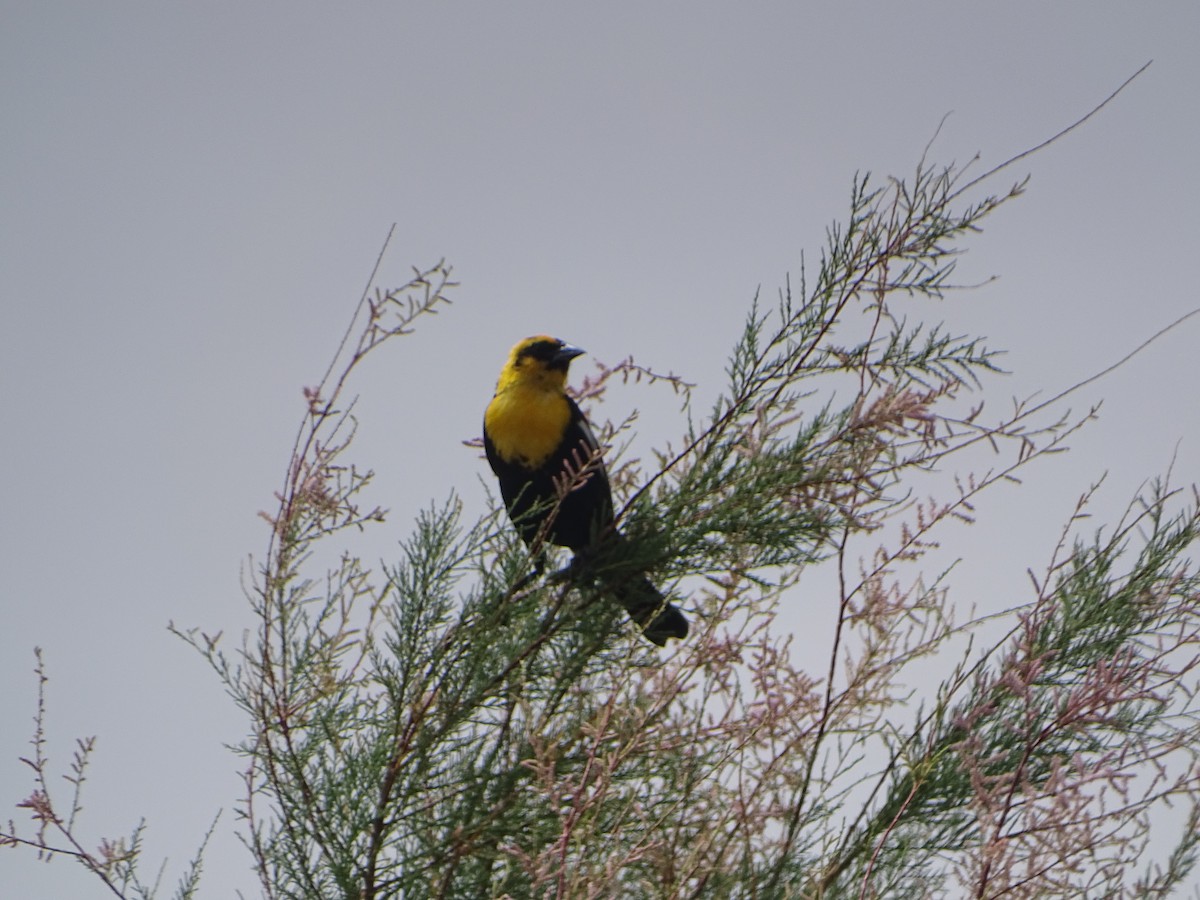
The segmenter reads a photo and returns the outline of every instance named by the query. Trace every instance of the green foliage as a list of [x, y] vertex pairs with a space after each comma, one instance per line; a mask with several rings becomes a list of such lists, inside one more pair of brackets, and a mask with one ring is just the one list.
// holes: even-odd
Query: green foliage
[[[273, 529], [272, 551], [250, 592], [261, 621], [258, 639], [228, 658], [214, 642], [197, 642], [255, 724], [246, 743], [249, 837], [266, 897], [766, 897], [1074, 895], [1102, 884], [1109, 896], [1179, 882], [1191, 868], [1195, 847], [1186, 837], [1161, 873], [1131, 876], [1130, 853], [1150, 832], [1152, 810], [1165, 801], [1197, 802], [1191, 644], [1200, 623], [1196, 585], [1187, 560], [1200, 518], [1165, 490], [1149, 496], [1140, 517], [1055, 559], [1034, 598], [1013, 612], [1010, 633], [960, 657], [962, 641], [985, 621], [957, 622], [942, 580], [905, 586], [901, 567], [919, 565], [941, 529], [970, 520], [973, 499], [1062, 444], [1082, 422], [1021, 405], [1000, 422], [960, 412], [962, 398], [996, 370], [995, 353], [982, 342], [895, 313], [894, 296], [944, 297], [962, 239], [1023, 187], [969, 201], [958, 170], [920, 167], [911, 183], [855, 180], [847, 225], [831, 227], [817, 274], [766, 311], [756, 299], [729, 359], [727, 388], [703, 417], [680, 381], [690, 427], [650, 472], [621, 462], [611, 472], [624, 503], [622, 556], [588, 563], [643, 571], [687, 589], [696, 622], [690, 639], [668, 651], [652, 650], [577, 566], [531, 577], [534, 561], [496, 507], [477, 522], [465, 521], [457, 496], [420, 514], [393, 563], [373, 573], [348, 554], [321, 580], [306, 574], [321, 540], [382, 518], [356, 505], [371, 476], [340, 465], [353, 420], [334, 411], [345, 376], [365, 354], [353, 353], [328, 400], [316, 389]], [[835, 568], [839, 587], [827, 658], [802, 665], [775, 624], [776, 610], [808, 569]], [[406, 290], [403, 325], [441, 302], [449, 271], [438, 267], [371, 305], [371, 327]], [[999, 464], [945, 486], [945, 498], [914, 502], [915, 480], [981, 448], [998, 454]], [[910, 671], [933, 659], [945, 676], [912, 722]], [[602, 397], [613, 377], [663, 379], [627, 360], [584, 385], [583, 403]], [[597, 423], [603, 442], [614, 442], [628, 423]], [[853, 554], [866, 538], [882, 542], [856, 565]]]

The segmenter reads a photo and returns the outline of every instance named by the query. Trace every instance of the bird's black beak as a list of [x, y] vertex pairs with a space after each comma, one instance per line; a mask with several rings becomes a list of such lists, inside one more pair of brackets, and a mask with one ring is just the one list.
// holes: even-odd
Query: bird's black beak
[[575, 358], [587, 352], [581, 348], [564, 343], [561, 343], [560, 349], [556, 352], [552, 360], [553, 365], [565, 367]]

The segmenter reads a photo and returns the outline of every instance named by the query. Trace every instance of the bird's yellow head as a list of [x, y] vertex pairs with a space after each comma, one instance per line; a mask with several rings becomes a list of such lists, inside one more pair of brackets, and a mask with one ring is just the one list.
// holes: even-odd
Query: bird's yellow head
[[499, 377], [495, 394], [485, 413], [485, 434], [501, 459], [533, 470], [544, 464], [560, 446], [572, 418], [573, 405], [564, 391], [570, 362], [585, 351], [545, 335], [537, 335], [522, 340], [513, 347]]
[[497, 393], [512, 387], [532, 388], [560, 392], [564, 390], [570, 362], [585, 352], [556, 338], [545, 335], [535, 335], [518, 342], [511, 350], [497, 385]]

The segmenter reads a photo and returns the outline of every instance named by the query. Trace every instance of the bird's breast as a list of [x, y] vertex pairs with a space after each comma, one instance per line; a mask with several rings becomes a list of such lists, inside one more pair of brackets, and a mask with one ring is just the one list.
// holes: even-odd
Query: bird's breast
[[516, 463], [530, 469], [536, 469], [545, 464], [560, 446], [569, 423], [571, 412], [565, 396], [560, 394], [511, 387], [497, 394], [490, 403], [485, 414], [485, 427], [498, 455], [507, 462]]

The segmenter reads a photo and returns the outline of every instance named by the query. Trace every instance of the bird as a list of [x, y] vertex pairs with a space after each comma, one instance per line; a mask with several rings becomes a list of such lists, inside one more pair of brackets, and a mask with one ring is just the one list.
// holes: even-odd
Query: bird
[[[541, 542], [566, 547], [575, 553], [574, 567], [584, 568], [600, 552], [620, 548], [626, 539], [615, 527], [611, 486], [598, 443], [581, 409], [565, 389], [570, 363], [586, 351], [549, 335], [533, 335], [512, 346], [484, 415], [483, 439], [486, 456], [498, 482], [508, 514], [523, 541], [535, 549]], [[602, 590], [623, 606], [648, 640], [661, 647], [671, 638], [684, 639], [688, 633], [688, 621], [679, 608], [669, 602], [644, 573], [622, 573], [620, 577], [596, 576]]]

